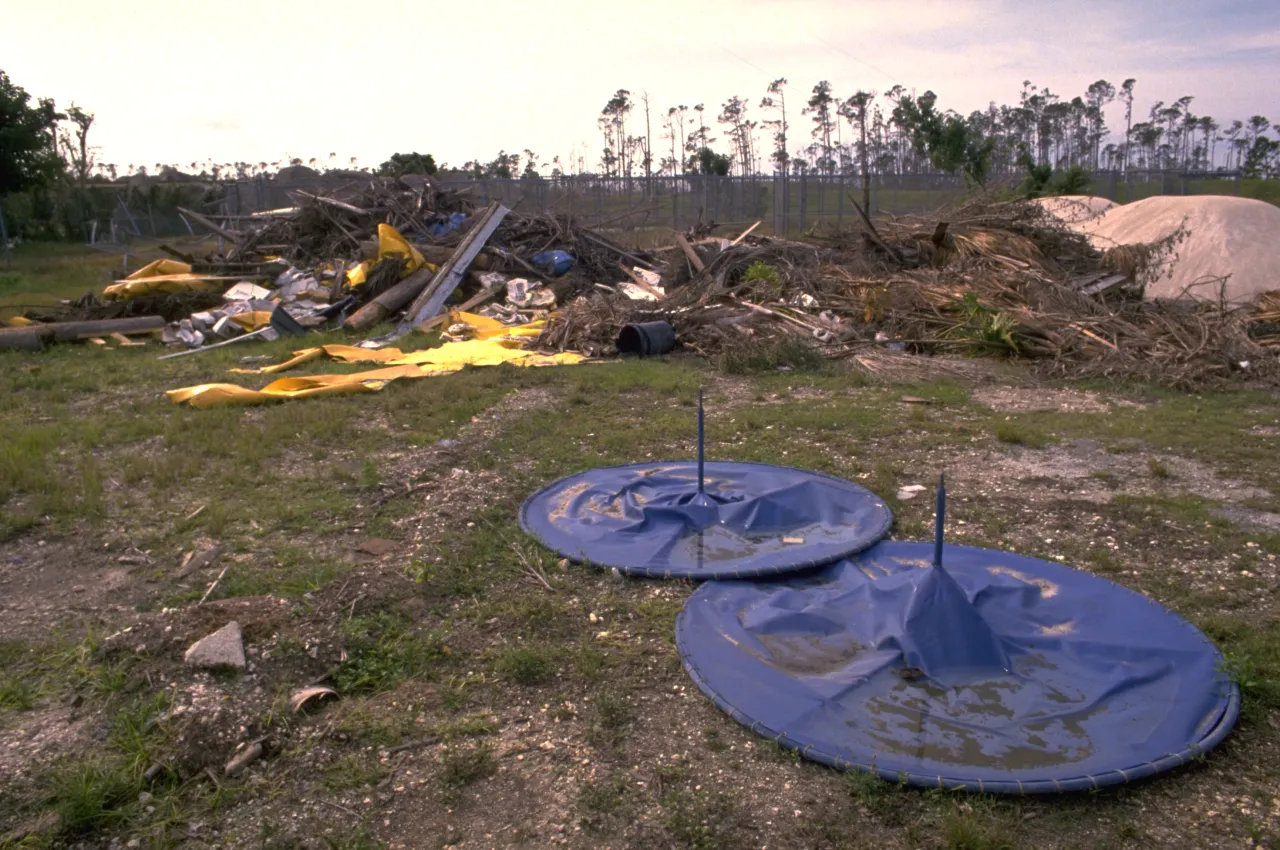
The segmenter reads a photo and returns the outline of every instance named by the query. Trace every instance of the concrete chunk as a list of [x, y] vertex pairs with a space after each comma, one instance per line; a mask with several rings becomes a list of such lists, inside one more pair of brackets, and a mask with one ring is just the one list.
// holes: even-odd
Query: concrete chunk
[[238, 622], [232, 621], [217, 631], [196, 642], [185, 652], [184, 661], [187, 665], [205, 668], [231, 668], [243, 670], [246, 665], [241, 628]]

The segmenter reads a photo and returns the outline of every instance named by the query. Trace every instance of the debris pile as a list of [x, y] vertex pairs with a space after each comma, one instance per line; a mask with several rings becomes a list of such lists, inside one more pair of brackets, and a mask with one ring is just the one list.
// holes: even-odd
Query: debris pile
[[798, 242], [754, 235], [733, 243], [714, 239], [683, 245], [663, 273], [664, 295], [655, 301], [638, 301], [624, 294], [596, 290], [564, 306], [540, 340], [545, 347], [599, 354], [607, 352], [623, 328], [639, 322], [669, 321], [684, 347], [710, 357], [790, 339], [827, 356], [860, 358], [872, 346], [918, 354], [951, 353], [1027, 358], [1046, 374], [1071, 377], [1096, 376], [1146, 379], [1186, 388], [1214, 383], [1236, 372], [1274, 382], [1280, 375], [1280, 364], [1260, 343], [1264, 323], [1250, 320], [1255, 308], [1236, 308], [1214, 301], [1144, 301], [1143, 292], [1169, 276], [1185, 233], [1177, 230], [1155, 241], [1101, 249], [1042, 204], [977, 197], [956, 208], [935, 215], [894, 218], [874, 225], [864, 216], [861, 229]]
[[626, 250], [602, 234], [577, 225], [569, 216], [546, 214], [526, 215], [495, 204], [482, 205], [469, 195], [443, 188], [432, 182], [366, 178], [326, 196], [294, 191], [295, 206], [247, 216], [217, 217], [182, 208], [185, 218], [219, 238], [218, 252], [200, 258], [163, 246], [169, 257], [156, 261], [96, 294], [26, 315], [34, 322], [86, 321], [143, 316], [165, 320], [164, 342], [193, 350], [254, 338], [272, 339], [313, 329], [342, 327], [361, 333], [384, 321], [397, 321], [396, 330], [369, 347], [377, 347], [414, 329], [434, 330], [446, 321], [445, 310], [476, 311], [513, 327], [543, 320], [560, 300], [591, 285], [591, 280], [624, 261], [653, 273], [657, 268], [651, 256]]
[[861, 223], [856, 229], [810, 233], [800, 242], [755, 233], [759, 222], [730, 241], [701, 228], [674, 234], [670, 246], [650, 251], [629, 249], [566, 215], [521, 213], [424, 180], [365, 178], [329, 195], [295, 192], [292, 208], [216, 220], [185, 209], [184, 214], [219, 238], [219, 252], [199, 259], [167, 248], [172, 258], [157, 261], [96, 295], [31, 318], [44, 321], [157, 318], [167, 322], [164, 341], [191, 350], [330, 327], [364, 335], [386, 322], [394, 329], [358, 344], [361, 349], [380, 349], [413, 330], [438, 331], [448, 343], [475, 339], [476, 317], [522, 332], [510, 338], [529, 350], [597, 356], [661, 354], [676, 346], [712, 358], [782, 350], [866, 362], [872, 350], [906, 356], [945, 353], [1025, 358], [1048, 375], [1139, 378], [1191, 389], [1237, 374], [1275, 382], [1280, 366], [1273, 352], [1276, 333], [1274, 298], [1245, 306], [1224, 298], [1150, 299], [1186, 272], [1187, 226], [1147, 226], [1122, 239], [1101, 239], [1101, 228], [1134, 222], [1155, 202], [1183, 209], [1190, 200], [1240, 216], [1248, 212], [1237, 199], [1153, 199], [1121, 207], [1077, 197], [1023, 202], [985, 193], [934, 214], [886, 218], [876, 223], [854, 201]]

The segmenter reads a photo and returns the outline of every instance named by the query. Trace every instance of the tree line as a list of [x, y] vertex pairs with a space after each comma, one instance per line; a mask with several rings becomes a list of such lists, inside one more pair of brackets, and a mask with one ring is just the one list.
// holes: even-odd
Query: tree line
[[[858, 90], [847, 96], [837, 95], [829, 81], [819, 81], [801, 101], [788, 103], [789, 81], [782, 77], [770, 83], [754, 108], [746, 98], [731, 95], [716, 112], [702, 103], [653, 110], [648, 94], [640, 95], [641, 110], [627, 89], [617, 89], [596, 120], [604, 142], [596, 163], [577, 152], [566, 170], [556, 157], [557, 170], [620, 177], [713, 173], [717, 174], [810, 173], [825, 175], [864, 173], [888, 174], [961, 173], [978, 183], [992, 175], [1022, 173], [1033, 167], [1119, 171], [1129, 170], [1242, 171], [1248, 176], [1280, 175], [1280, 142], [1266, 134], [1272, 125], [1264, 115], [1226, 122], [1192, 111], [1193, 96], [1152, 103], [1144, 114], [1135, 110], [1136, 79], [1126, 79], [1118, 86], [1100, 78], [1079, 95], [1067, 97], [1025, 80], [1017, 104], [995, 104], [966, 115], [942, 108], [933, 90], [917, 95], [898, 85], [883, 93]], [[1113, 102], [1123, 107], [1124, 127], [1109, 128], [1106, 111]], [[711, 134], [718, 125], [722, 140]], [[716, 152], [717, 140], [727, 151]]]
[[[844, 97], [825, 79], [797, 98], [785, 77], [771, 81], [757, 101], [733, 94], [716, 109], [701, 103], [659, 107], [645, 91], [637, 97], [621, 87], [609, 97], [596, 120], [602, 146], [579, 145], [568, 155], [544, 159], [531, 150], [468, 160], [455, 169], [423, 153], [396, 153], [377, 167], [360, 169], [355, 159], [284, 157], [276, 161], [139, 165], [99, 162], [89, 138], [95, 115], [73, 103], [61, 112], [50, 99], [32, 98], [0, 71], [0, 196], [59, 183], [84, 189], [90, 180], [138, 176], [193, 177], [212, 182], [278, 173], [285, 166], [305, 166], [318, 170], [364, 170], [386, 175], [449, 172], [477, 178], [514, 179], [590, 174], [613, 178], [778, 173], [830, 175], [961, 173], [978, 184], [995, 175], [1041, 175], [1048, 172], [1153, 170], [1240, 171], [1251, 177], [1280, 177], [1280, 142], [1265, 115], [1222, 122], [1194, 112], [1192, 95], [1150, 104], [1144, 112], [1135, 99], [1137, 80], [1130, 78], [1117, 85], [1100, 78], [1078, 95], [1067, 97], [1025, 80], [1016, 104], [991, 104], [966, 116], [942, 106], [932, 90], [917, 95], [898, 85], [882, 93], [860, 89]], [[1107, 111], [1114, 104], [1122, 109], [1123, 125], [1108, 126]]]

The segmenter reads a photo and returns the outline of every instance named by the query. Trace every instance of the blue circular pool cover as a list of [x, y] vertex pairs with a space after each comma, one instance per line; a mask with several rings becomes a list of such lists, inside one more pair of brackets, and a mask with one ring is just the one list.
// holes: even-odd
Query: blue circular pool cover
[[848, 481], [809, 471], [758, 463], [705, 462], [705, 484], [700, 492], [697, 461], [677, 461], [598, 468], [556, 481], [532, 495], [520, 509], [520, 523], [526, 531], [566, 558], [648, 577], [701, 579], [761, 577], [815, 567], [859, 552], [882, 538], [892, 524], [892, 512], [876, 494]]
[[942, 569], [934, 566], [934, 544], [886, 542], [813, 573], [765, 582], [706, 582], [688, 601], [677, 622], [677, 645], [687, 670], [704, 693], [741, 724], [802, 756], [843, 769], [858, 769], [914, 785], [995, 793], [1045, 793], [1093, 789], [1137, 780], [1185, 763], [1220, 743], [1237, 721], [1239, 689], [1222, 670], [1222, 656], [1203, 634], [1184, 619], [1135, 591], [1067, 566], [1000, 551], [949, 545], [942, 548]]

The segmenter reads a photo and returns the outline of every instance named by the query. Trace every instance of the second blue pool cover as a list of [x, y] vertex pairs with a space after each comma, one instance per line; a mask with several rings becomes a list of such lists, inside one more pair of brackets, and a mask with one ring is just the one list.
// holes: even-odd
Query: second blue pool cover
[[942, 568], [933, 566], [933, 543], [886, 542], [816, 572], [769, 581], [708, 581], [692, 595], [677, 622], [677, 644], [687, 670], [703, 691], [742, 725], [812, 760], [922, 786], [1002, 793], [1040, 793], [1092, 789], [1136, 780], [1186, 763], [1219, 743], [1233, 727], [1239, 712], [1239, 689], [1222, 670], [1223, 656], [1193, 625], [1152, 600], [1115, 583], [1064, 565], [999, 551], [949, 545], [943, 547]]

